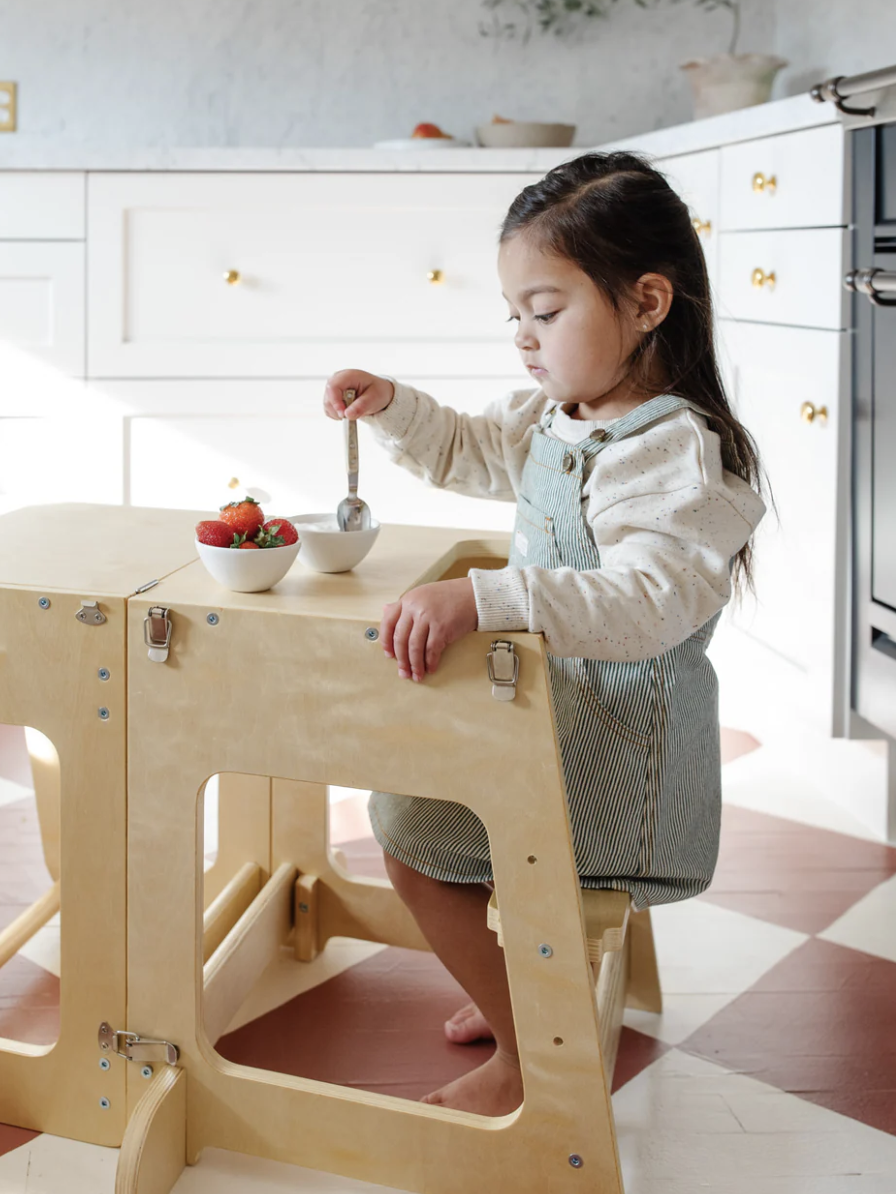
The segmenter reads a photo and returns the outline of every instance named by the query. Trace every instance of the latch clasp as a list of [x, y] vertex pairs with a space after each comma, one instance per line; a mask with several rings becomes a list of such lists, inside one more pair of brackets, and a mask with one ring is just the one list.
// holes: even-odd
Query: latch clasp
[[158, 662], [165, 662], [168, 656], [172, 630], [168, 608], [159, 606], [150, 607], [147, 616], [144, 620], [144, 640], [149, 649], [148, 656], [151, 661]]
[[88, 625], [100, 625], [106, 622], [106, 617], [100, 609], [97, 601], [81, 599], [81, 608], [77, 611], [75, 616], [78, 621]]
[[487, 669], [489, 678], [492, 683], [492, 694], [495, 699], [508, 702], [515, 698], [519, 669], [519, 658], [515, 652], [514, 644], [507, 640], [497, 640], [492, 642], [490, 651], [487, 655]]
[[103, 1052], [113, 1052], [130, 1061], [150, 1062], [160, 1060], [160, 1051], [165, 1062], [170, 1065], [175, 1065], [179, 1057], [179, 1050], [177, 1046], [165, 1040], [144, 1038], [135, 1033], [115, 1030], [106, 1022], [102, 1022], [98, 1031], [98, 1045]]

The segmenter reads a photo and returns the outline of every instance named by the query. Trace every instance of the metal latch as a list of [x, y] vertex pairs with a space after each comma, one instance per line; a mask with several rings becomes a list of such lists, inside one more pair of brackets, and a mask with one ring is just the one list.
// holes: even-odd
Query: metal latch
[[103, 1052], [113, 1052], [130, 1061], [149, 1062], [163, 1060], [170, 1065], [175, 1065], [179, 1057], [179, 1050], [177, 1046], [164, 1040], [144, 1038], [135, 1033], [115, 1030], [106, 1022], [102, 1022], [98, 1031], [98, 1045]]
[[81, 599], [81, 609], [77, 611], [75, 616], [77, 620], [87, 625], [99, 625], [106, 622], [106, 617], [99, 608], [97, 601], [90, 601]]
[[149, 649], [148, 654], [150, 660], [156, 662], [165, 662], [168, 656], [172, 630], [168, 608], [158, 606], [149, 608], [148, 614], [144, 621], [144, 640]]
[[492, 694], [495, 699], [508, 702], [515, 698], [519, 669], [519, 659], [515, 652], [514, 644], [507, 640], [497, 640], [491, 643], [491, 650], [487, 655], [487, 669], [489, 678], [492, 683]]

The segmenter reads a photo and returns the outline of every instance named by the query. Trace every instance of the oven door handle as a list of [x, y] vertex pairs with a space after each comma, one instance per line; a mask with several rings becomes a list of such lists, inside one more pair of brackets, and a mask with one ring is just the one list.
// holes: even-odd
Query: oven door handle
[[843, 285], [848, 291], [865, 294], [874, 305], [886, 307], [896, 306], [896, 272], [888, 271], [876, 268], [855, 269], [845, 275]]

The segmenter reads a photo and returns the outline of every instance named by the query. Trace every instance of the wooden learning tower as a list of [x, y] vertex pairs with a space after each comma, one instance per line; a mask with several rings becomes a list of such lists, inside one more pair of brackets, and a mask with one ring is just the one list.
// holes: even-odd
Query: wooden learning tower
[[[151, 591], [127, 599], [127, 816], [114, 843], [118, 889], [96, 893], [93, 914], [110, 898], [123, 918], [122, 882], [127, 882], [127, 924], [120, 929], [112, 965], [128, 978], [111, 1020], [94, 990], [78, 992], [88, 1009], [78, 1043], [109, 1059], [118, 1103], [127, 1109], [115, 1194], [165, 1194], [206, 1146], [226, 1148], [425, 1194], [459, 1194], [475, 1185], [504, 1194], [623, 1193], [609, 1089], [625, 1004], [659, 1011], [660, 995], [649, 913], [631, 914], [627, 894], [579, 889], [541, 636], [470, 634], [447, 651], [437, 673], [418, 686], [401, 680], [376, 641], [382, 606], [417, 585], [504, 563], [508, 537], [430, 528], [386, 526], [372, 555], [351, 574], [323, 575], [296, 566], [273, 591], [243, 595], [219, 588], [197, 560], [168, 571]], [[389, 882], [351, 875], [328, 845], [327, 784], [460, 801], [480, 815], [489, 832], [496, 888], [488, 918], [504, 947], [525, 1087], [524, 1105], [510, 1116], [492, 1119], [230, 1063], [214, 1047], [260, 974], [287, 942], [308, 963], [333, 935], [428, 949]], [[211, 776], [222, 777], [218, 860], [203, 882], [203, 791]], [[159, 512], [190, 539], [195, 514]], [[66, 852], [66, 757], [61, 749], [63, 860]], [[107, 518], [147, 517], [154, 512], [116, 511]], [[56, 722], [44, 731], [59, 744]]]

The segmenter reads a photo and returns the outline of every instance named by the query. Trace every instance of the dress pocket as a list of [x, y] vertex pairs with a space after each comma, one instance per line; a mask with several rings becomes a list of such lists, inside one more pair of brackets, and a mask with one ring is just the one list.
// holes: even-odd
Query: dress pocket
[[553, 519], [533, 505], [521, 492], [517, 499], [517, 512], [512, 543], [514, 555], [513, 561], [517, 566], [534, 565], [546, 568], [555, 568], [563, 566], [563, 561], [556, 538]]

